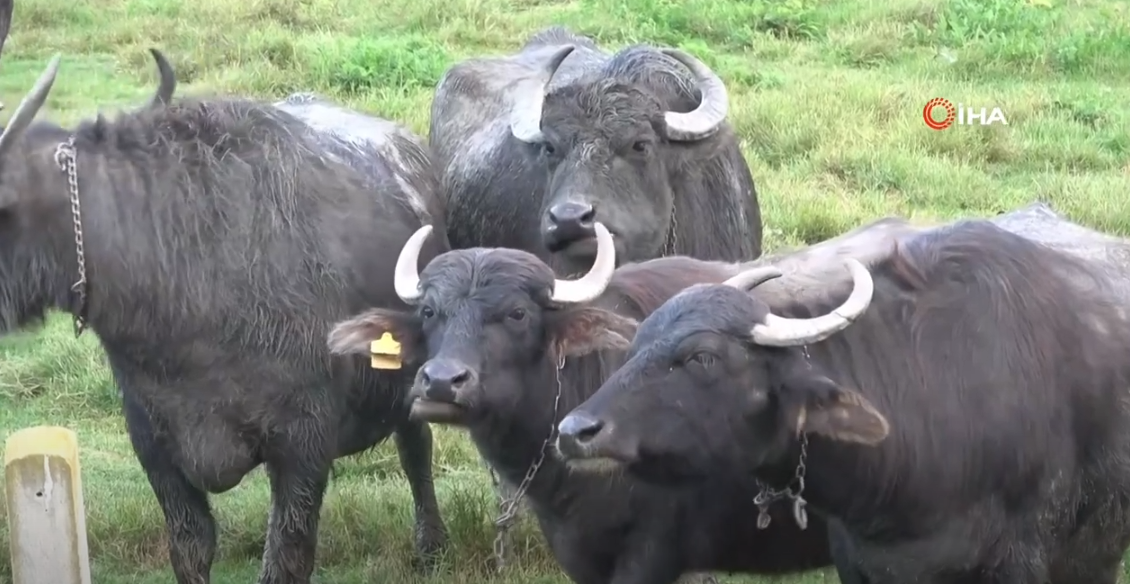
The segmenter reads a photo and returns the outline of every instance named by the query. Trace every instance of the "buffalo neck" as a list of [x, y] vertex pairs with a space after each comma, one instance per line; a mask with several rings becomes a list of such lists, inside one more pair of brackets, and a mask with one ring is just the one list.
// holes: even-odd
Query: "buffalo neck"
[[[884, 507], [891, 503], [886, 497], [886, 486], [882, 482], [884, 476], [884, 445], [872, 446], [837, 441], [811, 432], [799, 438], [789, 429], [781, 434], [784, 442], [773, 448], [777, 453], [770, 456], [771, 463], [758, 466], [753, 474], [765, 484], [778, 490], [794, 479], [800, 463], [802, 452], [806, 452], [804, 471], [804, 488], [802, 496], [812, 509], [822, 514], [840, 519], [848, 526], [868, 530], [872, 528], [882, 529]], [[809, 359], [822, 363], [831, 363], [830, 357], [837, 348], [833, 340], [808, 347]], [[851, 370], [837, 372], [837, 377], [841, 383], [854, 388], [864, 385], [852, 378]], [[775, 427], [780, 428], [784, 422], [778, 421]]]
[[[523, 379], [523, 387], [537, 389], [526, 392], [514, 411], [514, 415], [492, 417], [471, 429], [471, 436], [483, 456], [503, 479], [516, 486], [520, 484], [531, 467], [544, 451], [544, 458], [525, 495], [543, 512], [563, 513], [571, 503], [564, 484], [571, 472], [557, 454], [552, 439], [556, 439], [556, 424], [570, 411], [584, 401], [586, 397], [578, 388], [592, 386], [591, 391], [600, 386], [595, 376], [603, 374], [603, 365], [598, 354], [569, 358], [559, 372], [551, 359], [546, 358]], [[561, 397], [554, 416], [554, 404], [558, 391]]]
[[[882, 488], [873, 480], [880, 475], [873, 456], [865, 450], [871, 447], [836, 442], [816, 435], [808, 434], [806, 448], [807, 455], [804, 468], [804, 488], [801, 495], [810, 508], [823, 515], [839, 518], [850, 526], [873, 522], [880, 513]], [[782, 456], [776, 457], [774, 463], [761, 466], [753, 473], [761, 483], [776, 489], [796, 486], [795, 476], [801, 459], [802, 441], [790, 435], [790, 441]]]

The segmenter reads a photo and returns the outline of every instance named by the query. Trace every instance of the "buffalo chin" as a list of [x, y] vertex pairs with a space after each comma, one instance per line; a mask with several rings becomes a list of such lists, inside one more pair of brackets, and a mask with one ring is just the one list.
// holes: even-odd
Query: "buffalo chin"
[[413, 401], [410, 411], [410, 418], [413, 420], [426, 422], [431, 424], [460, 425], [464, 424], [467, 412], [467, 408], [453, 403], [436, 401], [419, 398]]

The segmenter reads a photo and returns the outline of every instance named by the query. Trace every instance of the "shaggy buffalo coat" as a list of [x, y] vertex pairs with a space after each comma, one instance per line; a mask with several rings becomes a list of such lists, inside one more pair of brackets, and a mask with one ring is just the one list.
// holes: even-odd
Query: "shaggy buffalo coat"
[[610, 457], [623, 463], [630, 474], [660, 485], [710, 480], [743, 471], [778, 489], [796, 472], [802, 445], [807, 444], [806, 479], [802, 495], [814, 511], [842, 521], [858, 568], [876, 584], [1006, 583], [1115, 584], [1130, 537], [1130, 424], [1127, 390], [1130, 385], [1130, 322], [1126, 305], [1103, 268], [1004, 231], [986, 221], [969, 221], [904, 236], [881, 258], [868, 258], [874, 289], [869, 308], [837, 334], [805, 344], [766, 341], [769, 329], [784, 330], [779, 317], [807, 318], [830, 313], [846, 295], [842, 269], [773, 289], [774, 279], [754, 288], [752, 296], [732, 285], [695, 286], [674, 297], [641, 324], [625, 365], [561, 424], [572, 428], [570, 451], [583, 458]]
[[[600, 220], [617, 238], [617, 260], [623, 263], [676, 254], [711, 260], [740, 261], [754, 259], [761, 254], [762, 226], [755, 186], [733, 130], [724, 119], [726, 98], [720, 81], [704, 83], [675, 58], [649, 46], [631, 46], [609, 55], [590, 39], [556, 26], [537, 33], [514, 55], [472, 58], [452, 66], [438, 84], [433, 104], [429, 140], [442, 173], [452, 247], [509, 247], [532, 252], [564, 274], [586, 269], [592, 262], [591, 221]], [[670, 112], [691, 112], [707, 95], [717, 124], [692, 137], [669, 126]], [[572, 225], [576, 233], [564, 234], [569, 225], [562, 225], [557, 236], [548, 236], [551, 212], [567, 204], [590, 205], [593, 212]]]
[[[430, 477], [431, 438], [427, 425], [409, 420], [403, 396], [412, 379], [406, 372], [374, 372], [364, 359], [331, 356], [323, 341], [331, 324], [370, 306], [400, 306], [392, 285], [389, 249], [398, 249], [422, 223], [435, 224], [439, 233], [422, 254], [425, 260], [446, 249], [434, 172], [422, 145], [378, 121], [358, 125], [356, 117], [305, 119], [292, 100], [278, 107], [241, 99], [172, 99], [167, 85], [149, 107], [85, 121], [72, 128], [31, 121], [54, 81], [57, 56], [0, 136], [0, 331], [30, 327], [54, 307], [82, 317], [99, 338], [121, 392], [129, 437], [166, 518], [171, 566], [179, 584], [206, 584], [216, 549], [216, 529], [207, 494], [228, 491], [258, 464], [267, 467], [272, 496], [260, 584], [306, 584], [313, 570], [319, 512], [333, 459], [367, 449], [394, 433], [416, 505], [417, 543], [422, 552], [436, 551], [446, 540]], [[57, 148], [72, 140], [81, 212], [73, 215], [66, 174], [56, 164]], [[77, 249], [73, 221], [80, 221], [84, 245]], [[85, 266], [85, 283], [73, 288], [80, 264]], [[0, 13], [11, 15], [10, 2], [4, 2]]]
[[631, 478], [571, 468], [545, 447], [554, 426], [568, 410], [583, 402], [619, 364], [637, 321], [687, 285], [697, 282], [719, 282], [737, 272], [737, 265], [673, 257], [626, 265], [616, 270], [603, 294], [589, 303], [563, 305], [550, 300], [555, 278], [550, 268], [526, 252], [506, 249], [472, 249], [452, 251], [433, 259], [420, 275], [420, 299], [415, 313], [376, 308], [336, 326], [329, 341], [335, 352], [369, 354], [369, 340], [388, 332], [401, 342], [405, 365], [420, 371], [412, 394], [419, 409], [427, 397], [429, 419], [464, 426], [482, 455], [510, 485], [518, 485], [540, 455], [547, 454], [525, 494], [553, 553], [568, 576], [579, 584], [671, 584], [686, 572], [724, 571], [775, 574], [801, 571], [831, 564], [825, 525], [815, 516], [805, 532], [788, 520], [788, 507], [773, 507], [774, 526], [762, 532], [750, 521], [758, 512], [740, 477], [725, 476], [707, 485], [660, 487]]

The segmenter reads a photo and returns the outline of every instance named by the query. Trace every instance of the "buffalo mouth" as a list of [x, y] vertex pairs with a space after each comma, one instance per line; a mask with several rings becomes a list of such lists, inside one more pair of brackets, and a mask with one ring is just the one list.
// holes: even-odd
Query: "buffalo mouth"
[[461, 425], [465, 422], [468, 412], [467, 408], [455, 403], [431, 400], [426, 398], [417, 398], [412, 402], [409, 415], [412, 420], [436, 424], [455, 425]]
[[[574, 262], [591, 263], [596, 257], [599, 245], [596, 236], [581, 238], [546, 246], [551, 253]], [[613, 241], [618, 265], [622, 262], [625, 250], [619, 237], [614, 233], [610, 233], [613, 237]]]

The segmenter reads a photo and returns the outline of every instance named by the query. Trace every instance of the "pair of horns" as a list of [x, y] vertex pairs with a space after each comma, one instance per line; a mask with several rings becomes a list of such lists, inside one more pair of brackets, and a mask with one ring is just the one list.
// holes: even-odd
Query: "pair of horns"
[[[874, 283], [869, 271], [855, 258], [847, 258], [843, 261], [853, 278], [853, 289], [850, 295], [839, 307], [824, 315], [812, 318], [796, 319], [767, 314], [764, 323], [754, 325], [751, 330], [751, 337], [758, 345], [781, 347], [801, 346], [821, 341], [845, 329], [868, 309], [874, 293]], [[747, 292], [769, 280], [780, 277], [784, 274], [777, 267], [768, 266], [755, 268], [739, 273], [723, 283]]]
[[[687, 52], [677, 49], [665, 48], [658, 51], [677, 61], [687, 68], [695, 78], [701, 96], [700, 105], [690, 112], [667, 111], [664, 115], [667, 127], [666, 136], [673, 141], [691, 142], [707, 138], [715, 133], [728, 115], [728, 93], [723, 82], [709, 67]], [[518, 139], [528, 143], [537, 143], [544, 140], [540, 127], [544, 101], [550, 81], [562, 63], [575, 49], [575, 45], [565, 45], [550, 53], [542, 68], [514, 91], [511, 125], [512, 134]]]
[[[58, 68], [61, 60], [61, 53], [56, 53], [33, 87], [20, 102], [0, 137], [0, 160], [10, 153], [15, 143], [35, 118], [47, 99], [57, 75]], [[155, 49], [150, 50], [156, 62], [160, 76], [160, 85], [150, 104], [150, 108], [169, 104], [176, 87], [175, 74], [165, 57]], [[11, 16], [11, 0], [0, 1], [0, 52], [6, 39]]]
[[[588, 302], [600, 296], [608, 285], [616, 268], [615, 249], [612, 235], [599, 221], [594, 226], [597, 242], [597, 253], [592, 267], [586, 275], [576, 280], [555, 280], [554, 290], [551, 299], [555, 302], [564, 304]], [[394, 287], [399, 297], [409, 305], [418, 301], [422, 292], [419, 287], [418, 258], [423, 245], [434, 227], [426, 225], [416, 231], [406, 242], [399, 255], [394, 272]]]

